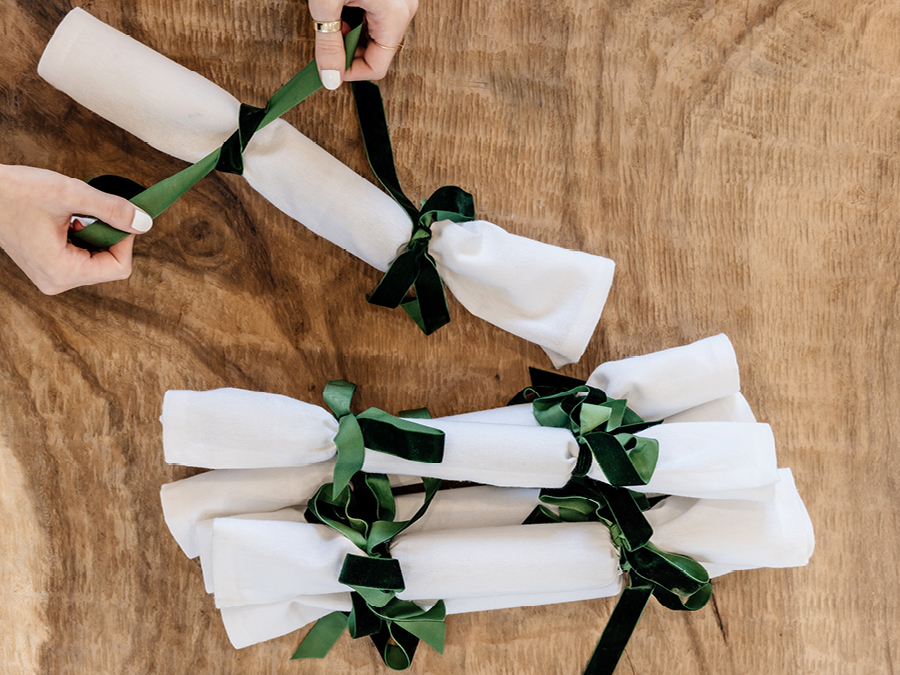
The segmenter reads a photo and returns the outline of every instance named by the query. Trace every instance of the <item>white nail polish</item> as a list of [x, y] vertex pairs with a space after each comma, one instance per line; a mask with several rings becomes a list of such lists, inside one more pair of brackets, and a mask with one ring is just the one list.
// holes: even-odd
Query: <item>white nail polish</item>
[[97, 220], [94, 218], [82, 216], [72, 216], [70, 220], [70, 224], [74, 225], [76, 223], [80, 224], [83, 228], [93, 223]]
[[338, 88], [342, 82], [340, 71], [334, 70], [323, 70], [320, 75], [324, 87], [329, 90], [334, 90]]
[[133, 229], [139, 232], [144, 233], [150, 230], [153, 224], [151, 216], [145, 212], [136, 208], [132, 226]]

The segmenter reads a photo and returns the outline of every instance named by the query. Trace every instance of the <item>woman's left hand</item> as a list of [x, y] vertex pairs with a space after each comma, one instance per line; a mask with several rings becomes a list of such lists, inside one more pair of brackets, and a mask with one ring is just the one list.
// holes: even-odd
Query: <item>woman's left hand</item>
[[343, 6], [359, 7], [365, 11], [368, 40], [357, 53], [349, 69], [345, 70], [345, 55], [341, 29], [334, 32], [316, 32], [316, 45], [315, 56], [323, 85], [328, 89], [337, 89], [343, 81], [376, 80], [384, 77], [395, 55], [400, 48], [406, 30], [418, 8], [418, 0], [309, 0], [309, 7], [314, 22], [339, 22]]

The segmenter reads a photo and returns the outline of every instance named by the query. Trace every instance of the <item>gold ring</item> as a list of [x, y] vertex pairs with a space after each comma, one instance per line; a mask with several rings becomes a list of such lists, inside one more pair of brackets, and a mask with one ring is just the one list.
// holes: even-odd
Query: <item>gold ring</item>
[[387, 46], [382, 44], [370, 37], [369, 41], [373, 43], [377, 46], [383, 49], [391, 51], [397, 51], [403, 48], [404, 44], [402, 41], [396, 46], [392, 47]]
[[340, 32], [342, 29], [342, 22], [340, 19], [333, 21], [315, 21], [315, 31], [321, 33], [331, 33]]

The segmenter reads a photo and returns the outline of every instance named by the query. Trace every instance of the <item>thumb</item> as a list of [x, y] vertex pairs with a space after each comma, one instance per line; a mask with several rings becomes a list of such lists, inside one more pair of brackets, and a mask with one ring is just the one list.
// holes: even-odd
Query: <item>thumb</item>
[[315, 57], [321, 80], [326, 89], [333, 90], [337, 89], [343, 80], [346, 59], [342, 34], [341, 10], [344, 3], [339, 0], [310, 0], [309, 8], [316, 27], [315, 38]]
[[98, 190], [85, 183], [79, 181], [80, 185], [73, 197], [75, 201], [71, 206], [74, 213], [89, 215], [100, 220], [117, 229], [134, 234], [141, 234], [149, 231], [153, 224], [151, 216], [124, 198]]

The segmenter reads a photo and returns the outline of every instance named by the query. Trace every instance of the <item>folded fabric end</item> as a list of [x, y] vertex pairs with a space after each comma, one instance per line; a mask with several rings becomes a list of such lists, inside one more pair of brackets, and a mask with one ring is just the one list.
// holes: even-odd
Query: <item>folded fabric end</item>
[[732, 344], [726, 335], [720, 334], [685, 345], [647, 354], [604, 363], [597, 367], [587, 380], [588, 385], [602, 389], [611, 397], [628, 399], [628, 405], [644, 419], [659, 420], [714, 400], [740, 392], [740, 380], [737, 360]]
[[593, 265], [592, 285], [585, 290], [582, 304], [569, 326], [568, 332], [556, 350], [543, 345], [540, 346], [548, 356], [556, 369], [578, 362], [583, 355], [595, 331], [608, 298], [614, 276], [615, 264], [612, 260], [587, 254], [580, 254], [594, 258]]
[[199, 549], [194, 531], [189, 520], [184, 518], [180, 504], [178, 483], [163, 484], [160, 489], [160, 497], [165, 521], [173, 537], [188, 558], [196, 558], [199, 554]]
[[220, 613], [227, 635], [234, 648], [240, 649], [288, 634], [312, 623], [332, 612], [330, 608], [307, 605], [296, 601], [285, 601], [285, 602], [263, 605], [249, 605], [221, 608]]
[[98, 21], [83, 9], [76, 7], [69, 11], [57, 27], [53, 35], [45, 48], [37, 67], [38, 74], [46, 81], [55, 87], [59, 88], [55, 75], [59, 72], [56, 64], [64, 62], [72, 45], [78, 41], [81, 34], [81, 24]]
[[578, 361], [594, 333], [611, 287], [615, 264], [607, 258], [536, 241], [511, 233], [492, 223], [479, 220], [456, 222], [445, 220], [433, 224], [429, 251], [437, 264], [443, 282], [456, 298], [472, 313], [515, 335], [535, 343], [547, 350], [557, 367]]

